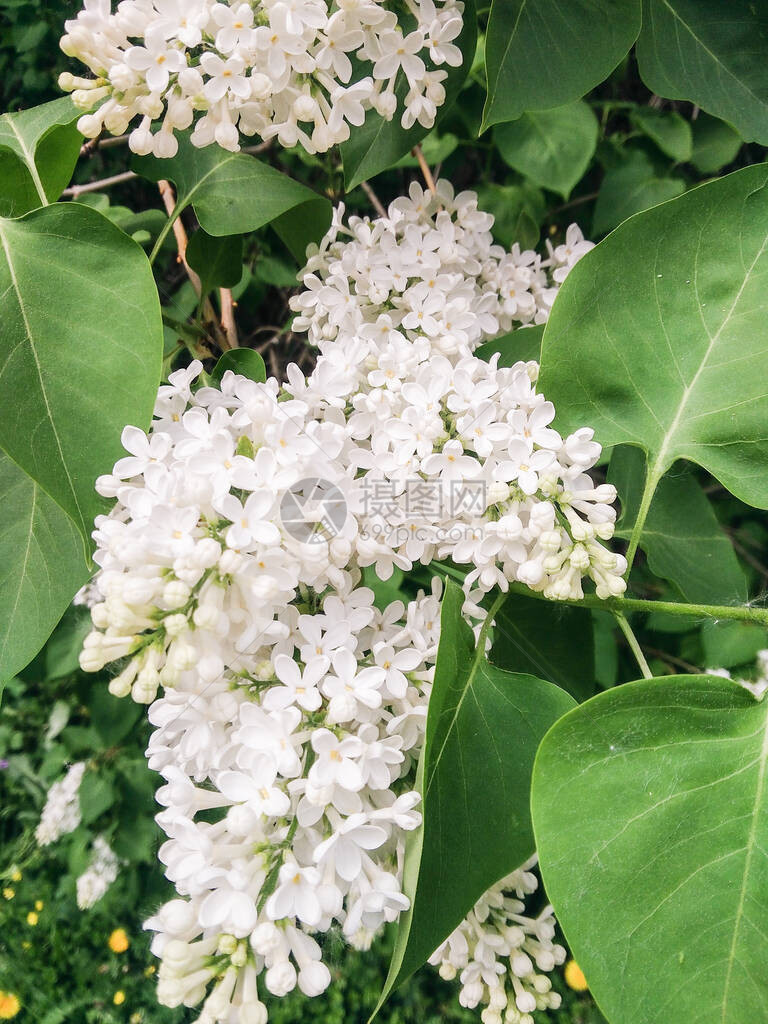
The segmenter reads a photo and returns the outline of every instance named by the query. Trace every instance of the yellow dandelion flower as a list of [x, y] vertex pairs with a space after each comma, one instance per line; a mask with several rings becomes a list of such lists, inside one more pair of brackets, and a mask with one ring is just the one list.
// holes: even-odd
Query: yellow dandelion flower
[[34, 905], [35, 909], [35, 910], [39, 912], [43, 910], [44, 906], [44, 902], [41, 900], [37, 900]]
[[566, 982], [570, 988], [578, 992], [586, 991], [589, 987], [587, 981], [583, 972], [579, 966], [574, 960], [570, 960], [565, 967], [565, 978]]
[[38, 924], [39, 916], [35, 911], [30, 911], [26, 917], [27, 924], [31, 926], [35, 926]]
[[22, 872], [17, 868], [13, 868], [11, 876], [11, 880], [16, 883], [20, 882], [22, 879]]
[[108, 941], [108, 945], [111, 951], [117, 954], [125, 952], [128, 948], [130, 944], [128, 936], [124, 929], [118, 928], [113, 931], [110, 936]]
[[118, 1006], [122, 1005], [125, 1001], [126, 997], [124, 991], [119, 990], [114, 993], [113, 1000], [114, 1005]]
[[145, 977], [150, 977], [155, 974], [156, 970], [155, 965], [151, 965], [144, 969], [144, 973]]
[[11, 887], [5, 887], [2, 891], [3, 898], [9, 901], [13, 899], [15, 895], [15, 890]]
[[15, 1017], [19, 1013], [21, 1006], [19, 999], [14, 993], [5, 992], [0, 990], [0, 1020], [9, 1020]]
[[23, 940], [21, 944], [23, 949], [26, 951], [30, 950], [32, 948], [32, 944], [27, 940]]

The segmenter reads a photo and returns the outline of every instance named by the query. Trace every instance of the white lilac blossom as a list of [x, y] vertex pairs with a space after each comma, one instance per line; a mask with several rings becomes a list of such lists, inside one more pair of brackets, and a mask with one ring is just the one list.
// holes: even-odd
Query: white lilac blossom
[[119, 861], [109, 845], [102, 836], [97, 836], [93, 841], [90, 861], [85, 871], [76, 879], [76, 894], [78, 907], [82, 910], [90, 909], [102, 898], [117, 878], [119, 867]]
[[[178, 894], [148, 922], [160, 963], [158, 995], [167, 1006], [202, 1004], [200, 1024], [263, 1024], [267, 1016], [258, 992], [319, 994], [331, 981], [316, 936], [338, 926], [349, 943], [362, 947], [409, 905], [401, 887], [405, 839], [420, 821], [415, 780], [439, 638], [440, 587], [380, 611], [361, 574], [368, 565], [384, 580], [393, 570], [446, 557], [468, 566], [465, 613], [478, 623], [483, 594], [514, 579], [551, 597], [579, 597], [586, 576], [602, 596], [621, 592], [624, 563], [599, 543], [612, 535], [615, 492], [585, 475], [600, 453], [587, 427], [564, 439], [551, 425], [555, 410], [535, 389], [536, 363], [500, 368], [473, 355], [474, 347], [512, 326], [545, 318], [557, 285], [553, 272], [567, 268], [586, 244], [571, 230], [564, 252], [507, 254], [491, 244], [489, 220], [470, 193], [457, 196], [442, 182], [434, 198], [416, 187], [380, 221], [339, 220], [310, 261], [294, 306], [320, 353], [310, 378], [289, 366], [287, 384], [255, 382], [227, 371], [218, 387], [199, 386], [200, 363], [174, 373], [160, 389], [150, 435], [128, 426], [122, 440], [128, 454], [96, 485], [116, 506], [96, 522], [97, 599], [80, 662], [89, 671], [120, 661], [109, 690], [150, 705], [149, 766], [161, 775], [159, 823], [167, 837], [159, 856]], [[492, 889], [438, 955], [444, 973], [460, 972], [466, 1005], [484, 1003], [486, 1024], [529, 1022], [529, 1010], [557, 1005], [544, 974], [559, 960], [549, 909], [536, 919], [526, 915], [523, 899], [535, 883], [526, 867]]]
[[408, 85], [400, 120], [406, 130], [416, 122], [430, 129], [445, 95], [446, 68], [461, 66], [463, 54], [455, 42], [462, 29], [463, 3], [458, 0], [404, 0], [404, 21], [381, 0], [257, 0], [253, 4], [232, 0], [122, 0], [113, 13], [109, 0], [87, 0], [76, 18], [67, 21], [61, 49], [87, 66], [94, 78], [62, 74], [60, 84], [84, 110], [94, 110], [79, 119], [78, 129], [89, 138], [104, 130], [120, 136], [136, 121], [128, 142], [134, 152], [170, 158], [177, 150], [176, 132], [194, 126], [191, 142], [200, 147], [216, 142], [227, 150], [238, 151], [240, 135], [276, 138], [285, 147], [301, 145], [310, 153], [325, 151], [350, 137], [350, 126], [361, 126], [369, 108], [390, 120], [398, 110], [395, 82], [402, 72]]
[[60, 837], [75, 830], [81, 822], [79, 798], [79, 790], [86, 767], [85, 761], [70, 765], [65, 776], [50, 787], [40, 821], [35, 830], [36, 842], [42, 847], [49, 845]]
[[526, 913], [525, 897], [537, 890], [538, 879], [531, 869], [537, 863], [535, 857], [489, 889], [460, 925], [428, 961], [439, 968], [441, 976], [448, 981], [459, 976], [461, 987], [459, 999], [463, 1006], [470, 1008], [485, 1004], [481, 1017], [484, 1024], [533, 1024], [532, 1011], [558, 1008], [561, 1000], [559, 994], [553, 992], [548, 973], [565, 960], [566, 950], [554, 942], [555, 924], [552, 907], [547, 904], [534, 918]]
[[623, 593], [625, 560], [602, 546], [614, 533], [616, 489], [594, 484], [587, 474], [601, 452], [587, 426], [564, 438], [552, 426], [556, 408], [535, 390], [539, 364], [531, 361], [504, 368], [473, 356], [474, 348], [514, 327], [545, 321], [565, 272], [591, 247], [574, 224], [546, 260], [515, 245], [510, 253], [491, 242], [492, 217], [478, 209], [475, 193], [454, 194], [449, 182], [439, 181], [434, 195], [412, 183], [409, 196], [395, 200], [379, 220], [351, 217], [345, 227], [340, 206], [330, 231], [310, 257], [302, 277], [305, 289], [291, 300], [295, 330], [304, 330], [321, 353], [309, 381], [289, 367], [287, 390], [319, 419], [343, 415], [354, 446], [347, 457], [356, 474], [344, 494], [362, 527], [354, 541], [358, 565], [374, 565], [379, 576], [438, 558], [468, 565], [467, 592], [474, 587], [478, 596], [513, 580], [556, 599], [583, 597], [582, 579], [589, 576], [601, 598]]

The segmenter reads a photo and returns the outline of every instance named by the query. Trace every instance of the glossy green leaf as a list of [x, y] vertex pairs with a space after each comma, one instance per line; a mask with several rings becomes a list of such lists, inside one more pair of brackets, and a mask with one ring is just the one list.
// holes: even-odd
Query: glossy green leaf
[[2, 498], [0, 509], [0, 685], [27, 665], [42, 647], [66, 609], [76, 591], [88, 578], [82, 539], [74, 524], [60, 507], [4, 453], [0, 452], [0, 491]]
[[539, 224], [545, 216], [546, 204], [543, 192], [529, 183], [506, 186], [491, 183], [479, 186], [477, 190], [480, 209], [491, 214], [494, 218], [492, 229], [494, 240], [506, 248], [511, 248], [517, 242], [522, 249], [534, 248], [537, 244], [540, 236]]
[[606, 78], [631, 48], [640, 30], [641, 0], [493, 0], [486, 37], [486, 63], [488, 94], [484, 112], [483, 129], [500, 122], [512, 120], [527, 111], [555, 108], [580, 98]]
[[[747, 602], [747, 582], [729, 539], [721, 527], [709, 501], [692, 474], [684, 469], [676, 468], [661, 479], [652, 501], [641, 537], [640, 546], [646, 552], [649, 566], [654, 574], [673, 583], [683, 599], [691, 603], [716, 604], [738, 604]], [[608, 480], [617, 487], [622, 513], [616, 529], [616, 537], [630, 538], [642, 497], [645, 474], [645, 462], [642, 452], [636, 447], [620, 446], [612, 452]]]
[[488, 362], [495, 353], [500, 353], [497, 365], [501, 367], [509, 367], [520, 361], [539, 361], [540, 356], [544, 325], [532, 325], [518, 328], [507, 334], [485, 343], [475, 350], [474, 355]]
[[594, 693], [595, 655], [591, 610], [552, 601], [543, 601], [510, 592], [496, 617], [492, 647], [488, 657], [492, 663], [510, 672], [528, 673], [557, 685], [579, 701], [585, 700]]
[[57, 199], [70, 180], [78, 158], [82, 137], [75, 127], [75, 122], [81, 114], [69, 98], [62, 98], [27, 110], [0, 115], [0, 216], [17, 217]]
[[744, 0], [643, 0], [643, 27], [636, 47], [640, 73], [647, 86], [656, 94], [672, 99], [689, 100], [709, 112], [733, 124], [745, 140], [768, 144], [768, 7], [765, 3]]
[[488, 663], [462, 616], [463, 591], [449, 579], [443, 600], [440, 642], [433, 689], [430, 698], [424, 746], [419, 771], [424, 826], [409, 837], [403, 886], [411, 901], [411, 909], [400, 918], [393, 958], [380, 1002], [422, 964], [459, 923], [488, 887], [521, 865], [534, 851], [528, 799], [532, 764], [539, 741], [551, 724], [575, 704], [570, 696], [556, 686], [529, 675], [509, 673]]
[[606, 233], [631, 216], [682, 194], [685, 189], [685, 183], [681, 178], [669, 176], [658, 171], [650, 157], [643, 150], [631, 150], [620, 164], [607, 170], [596, 201], [593, 223], [593, 234], [598, 235]]
[[242, 260], [243, 252], [243, 243], [242, 236], [212, 236], [202, 229], [198, 229], [190, 238], [186, 250], [187, 261], [200, 278], [203, 296], [207, 294], [215, 288], [231, 288], [238, 284], [242, 276], [243, 268]]
[[[405, 99], [409, 86], [402, 70], [398, 77], [395, 90], [398, 100], [397, 110], [391, 120], [387, 121], [371, 109], [367, 112], [363, 126], [351, 128], [350, 138], [340, 146], [343, 163], [345, 186], [347, 193], [364, 181], [393, 166], [418, 143], [422, 140], [430, 129], [426, 129], [417, 122], [409, 129], [403, 129], [401, 122]], [[461, 66], [456, 68], [441, 64], [440, 69], [447, 72], [447, 77], [442, 83], [446, 93], [445, 101], [438, 111], [436, 122], [437, 127], [457, 97], [467, 76], [475, 54], [477, 38], [476, 0], [464, 0], [463, 29], [454, 42], [461, 50], [464, 58]]]
[[693, 148], [690, 161], [701, 173], [711, 173], [717, 171], [735, 159], [742, 144], [742, 138], [731, 125], [719, 119], [700, 112], [696, 120], [692, 122]]
[[629, 220], [585, 256], [568, 276], [556, 300], [544, 334], [540, 388], [558, 410], [557, 424], [564, 434], [588, 424], [603, 445], [626, 443], [641, 447], [648, 455], [648, 472], [641, 505], [645, 509], [660, 479], [677, 459], [687, 459], [704, 467], [741, 500], [762, 508], [768, 507], [768, 440], [764, 426], [768, 420], [768, 336], [765, 329], [768, 305], [768, 166], [756, 165], [702, 186], [673, 201]]
[[642, 107], [633, 111], [630, 118], [633, 125], [652, 140], [662, 152], [677, 162], [684, 162], [690, 159], [692, 152], [692, 132], [690, 123], [678, 113], [674, 111], [659, 110], [651, 107]]
[[192, 145], [187, 135], [179, 139], [179, 150], [174, 158], [161, 160], [150, 156], [134, 158], [133, 165], [136, 172], [152, 181], [167, 179], [173, 181], [177, 191], [176, 216], [191, 204], [201, 226], [209, 235], [220, 236], [240, 234], [255, 230], [274, 221], [287, 211], [301, 206], [302, 217], [310, 221], [324, 224], [315, 240], [319, 240], [330, 221], [331, 203], [295, 180], [248, 154], [228, 152], [215, 145], [199, 148]]
[[537, 846], [546, 889], [567, 939], [597, 1001], [612, 1024], [668, 1024], [673, 1021], [703, 1024], [737, 1024], [764, 1019], [768, 996], [768, 974], [761, 968], [768, 951], [765, 923], [768, 908], [768, 701], [757, 702], [747, 690], [726, 679], [706, 676], [676, 676], [631, 683], [599, 695], [562, 718], [543, 739], [533, 771], [532, 806]]
[[582, 100], [554, 109], [527, 113], [515, 121], [497, 127], [494, 131], [494, 139], [502, 157], [508, 165], [538, 185], [568, 198], [573, 188], [586, 171], [596, 147], [598, 132], [598, 122], [590, 107]]
[[0, 220], [0, 387], [6, 398], [0, 409], [0, 447], [73, 518], [87, 539], [95, 516], [105, 505], [93, 489], [96, 476], [109, 472], [122, 451], [120, 436], [125, 424], [149, 427], [160, 375], [162, 334], [158, 296], [149, 264], [141, 248], [101, 215], [83, 205], [67, 203], [39, 209], [18, 220]]
[[220, 381], [225, 372], [229, 370], [258, 382], [266, 382], [266, 369], [264, 361], [260, 354], [254, 350], [246, 348], [236, 348], [224, 353], [217, 362], [211, 374], [213, 380]]

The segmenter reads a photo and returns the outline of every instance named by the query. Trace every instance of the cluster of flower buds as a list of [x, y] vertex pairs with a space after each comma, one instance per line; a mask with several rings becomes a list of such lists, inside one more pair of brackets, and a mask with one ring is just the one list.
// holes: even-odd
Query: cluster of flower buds
[[561, 1001], [559, 994], [553, 991], [548, 972], [565, 961], [566, 949], [554, 942], [555, 922], [551, 905], [545, 906], [535, 918], [525, 914], [525, 897], [537, 891], [538, 879], [531, 870], [537, 862], [534, 858], [492, 887], [430, 959], [445, 980], [451, 980], [458, 975], [461, 985], [459, 1000], [463, 1006], [470, 1008], [485, 1004], [481, 1017], [484, 1024], [533, 1024], [532, 1013], [538, 1009], [557, 1009]]
[[40, 821], [36, 827], [35, 836], [38, 845], [42, 847], [49, 845], [62, 836], [75, 830], [81, 822], [81, 815], [79, 797], [79, 790], [86, 767], [85, 762], [78, 762], [69, 766], [66, 775], [51, 786], [48, 792]]
[[77, 128], [89, 138], [104, 130], [119, 136], [138, 119], [128, 141], [133, 152], [165, 158], [177, 153], [176, 132], [193, 126], [192, 143], [201, 147], [215, 142], [227, 150], [238, 151], [240, 134], [278, 140], [285, 147], [300, 145], [310, 153], [323, 152], [349, 138], [350, 126], [360, 126], [370, 108], [389, 120], [397, 111], [396, 83], [402, 75], [408, 84], [401, 119], [404, 129], [417, 122], [429, 129], [445, 96], [446, 67], [460, 67], [463, 57], [455, 41], [462, 29], [463, 3], [458, 0], [405, 0], [401, 18], [382, 0], [258, 0], [122, 0], [113, 13], [108, 0], [86, 0], [84, 8], [66, 24], [61, 49], [89, 67], [93, 79], [62, 74], [60, 84], [83, 109], [96, 109], [80, 118]]
[[119, 860], [103, 836], [97, 836], [93, 841], [90, 860], [86, 870], [76, 879], [76, 893], [78, 907], [82, 910], [91, 909], [105, 894], [118, 877], [119, 869]]
[[[150, 435], [130, 426], [122, 435], [127, 454], [97, 486], [116, 506], [96, 523], [97, 599], [80, 663], [90, 671], [120, 661], [110, 691], [150, 705], [149, 766], [163, 777], [158, 821], [168, 837], [159, 855], [178, 894], [148, 922], [160, 958], [159, 997], [166, 1005], [202, 1005], [199, 1024], [263, 1024], [267, 1015], [258, 992], [319, 994], [331, 980], [315, 935], [339, 926], [349, 942], [362, 947], [409, 905], [401, 884], [406, 835], [420, 824], [415, 780], [439, 640], [440, 588], [379, 608], [362, 572], [370, 566], [380, 579], [438, 557], [468, 566], [465, 613], [480, 622], [482, 595], [514, 579], [553, 598], [579, 596], [586, 576], [604, 596], [622, 591], [623, 560], [602, 547], [614, 527], [613, 488], [595, 487], [586, 473], [600, 453], [588, 428], [563, 439], [551, 425], [555, 409], [535, 389], [536, 362], [503, 368], [475, 357], [474, 348], [515, 324], [544, 319], [559, 280], [587, 246], [575, 228], [545, 262], [532, 253], [505, 254], [490, 242], [490, 221], [469, 192], [456, 197], [443, 182], [434, 196], [415, 187], [380, 220], [342, 223], [340, 215], [303, 275], [305, 289], [296, 299], [300, 323], [321, 350], [310, 377], [289, 366], [287, 383], [255, 381], [227, 372], [217, 387], [199, 385], [200, 363], [174, 373], [159, 393]], [[529, 1022], [528, 1012], [557, 1004], [544, 973], [561, 960], [549, 912], [526, 917], [523, 900], [536, 881], [525, 867], [492, 889], [437, 955], [444, 973], [460, 972], [466, 1005], [486, 1004], [487, 1024]], [[519, 286], [522, 306], [502, 308]]]

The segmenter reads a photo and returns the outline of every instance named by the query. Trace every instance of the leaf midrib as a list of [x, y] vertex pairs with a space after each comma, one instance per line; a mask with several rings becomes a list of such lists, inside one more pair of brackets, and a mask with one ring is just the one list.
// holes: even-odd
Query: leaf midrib
[[[690, 398], [723, 331], [730, 322], [757, 263], [764, 254], [768, 245], [768, 233], [766, 233], [762, 243], [745, 274], [731, 306], [714, 335], [710, 336], [709, 344], [691, 381], [684, 389], [675, 415], [663, 438], [662, 443], [652, 464], [649, 465], [640, 507], [649, 502], [661, 479], [671, 463], [667, 463], [668, 453]], [[698, 299], [698, 289], [696, 285], [696, 273], [693, 274], [694, 285]], [[702, 305], [699, 300], [699, 310], [701, 314]], [[644, 523], [641, 523], [640, 537]]]
[[49, 201], [42, 184], [35, 162], [34, 157], [27, 146], [25, 140], [16, 127], [12, 118], [5, 114], [5, 119], [11, 131], [16, 138], [31, 176], [37, 192], [43, 206], [49, 205]]
[[729, 68], [704, 42], [696, 33], [688, 22], [679, 14], [668, 0], [661, 0], [663, 6], [667, 8], [674, 19], [680, 22], [681, 26], [686, 30], [694, 41], [702, 48], [718, 67], [719, 67], [735, 82], [740, 86], [756, 101], [762, 106], [765, 107], [764, 101], [757, 96], [752, 89]]

